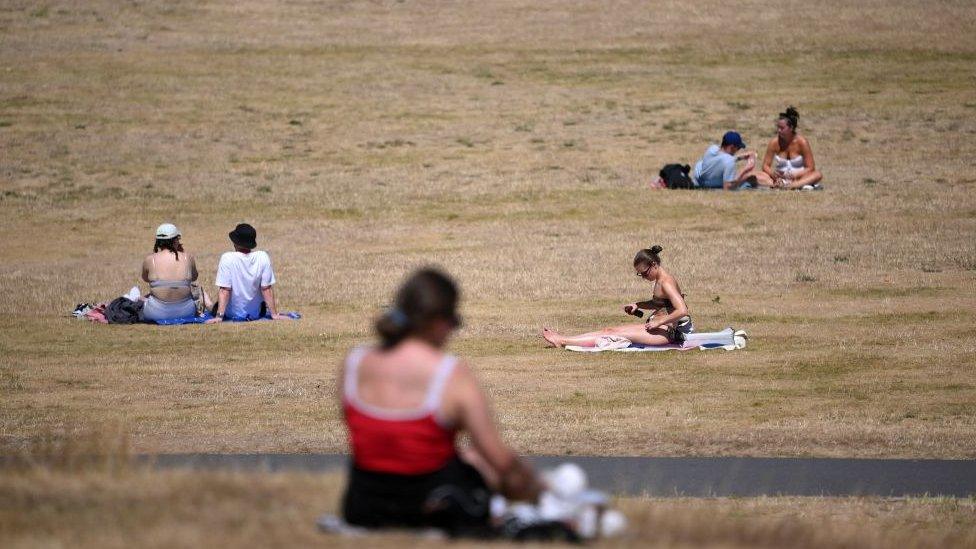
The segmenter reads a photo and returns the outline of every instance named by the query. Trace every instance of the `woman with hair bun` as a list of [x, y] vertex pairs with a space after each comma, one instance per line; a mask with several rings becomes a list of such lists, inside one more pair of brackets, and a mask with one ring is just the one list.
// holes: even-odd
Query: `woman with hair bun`
[[633, 264], [636, 275], [654, 284], [652, 298], [646, 301], [632, 303], [622, 306], [625, 313], [643, 318], [645, 310], [650, 313], [646, 322], [626, 324], [607, 328], [574, 336], [563, 336], [547, 327], [543, 329], [543, 337], [551, 346], [562, 347], [569, 345], [585, 347], [595, 347], [600, 339], [609, 336], [623, 337], [635, 344], [648, 345], [661, 345], [683, 341], [685, 335], [693, 332], [694, 328], [683, 294], [675, 278], [663, 268], [659, 254], [663, 249], [660, 245], [655, 245], [648, 249], [643, 249], [636, 253]]
[[[349, 524], [372, 528], [393, 527], [442, 528], [452, 535], [481, 535], [490, 525], [489, 503], [494, 490], [512, 499], [535, 500], [543, 487], [534, 471], [502, 441], [490, 412], [487, 398], [468, 365], [443, 351], [453, 332], [462, 324], [457, 312], [459, 293], [453, 281], [438, 270], [424, 269], [412, 274], [398, 290], [393, 307], [376, 321], [379, 346], [353, 348], [343, 363], [339, 384], [352, 457], [348, 485], [343, 501], [343, 516]], [[471, 448], [459, 449], [455, 442], [462, 431], [470, 438]]]
[[813, 190], [822, 178], [822, 174], [816, 167], [813, 154], [808, 140], [797, 132], [799, 115], [796, 107], [790, 106], [779, 115], [776, 122], [777, 136], [769, 142], [764, 158], [761, 177], [757, 177], [759, 184], [775, 188]]

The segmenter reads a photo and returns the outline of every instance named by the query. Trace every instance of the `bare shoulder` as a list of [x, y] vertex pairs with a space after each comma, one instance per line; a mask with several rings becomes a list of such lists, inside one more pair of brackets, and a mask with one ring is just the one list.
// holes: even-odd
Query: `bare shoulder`
[[452, 375], [455, 379], [466, 380], [474, 380], [475, 376], [474, 371], [466, 360], [457, 357], [455, 364], [454, 371]]
[[661, 282], [662, 286], [676, 286], [677, 283], [675, 278], [669, 271], [664, 271], [662, 274], [660, 282]]
[[662, 292], [669, 294], [673, 300], [675, 294], [680, 296], [682, 292], [678, 283], [674, 276], [669, 273], [666, 273], [667, 276], [663, 277], [661, 281], [662, 285]]
[[453, 386], [454, 390], [463, 391], [470, 395], [471, 393], [480, 391], [477, 377], [472, 367], [465, 361], [461, 359], [457, 359], [454, 369], [449, 379], [449, 383]]

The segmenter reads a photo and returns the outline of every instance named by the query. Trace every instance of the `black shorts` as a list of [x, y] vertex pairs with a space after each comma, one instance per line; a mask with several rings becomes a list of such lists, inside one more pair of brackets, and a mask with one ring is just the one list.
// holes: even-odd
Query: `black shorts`
[[349, 524], [370, 528], [437, 528], [445, 530], [450, 536], [490, 537], [490, 501], [492, 494], [481, 475], [471, 466], [455, 457], [442, 469], [428, 474], [406, 475], [373, 472], [351, 467], [347, 489], [343, 501], [343, 516]]

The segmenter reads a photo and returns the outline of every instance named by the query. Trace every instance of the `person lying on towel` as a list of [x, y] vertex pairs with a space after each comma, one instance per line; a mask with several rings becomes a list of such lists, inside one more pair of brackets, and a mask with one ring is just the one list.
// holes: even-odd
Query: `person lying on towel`
[[551, 346], [558, 347], [572, 346], [589, 347], [596, 346], [599, 339], [608, 336], [616, 336], [625, 338], [635, 344], [650, 345], [662, 345], [682, 342], [685, 335], [693, 332], [694, 328], [683, 294], [675, 278], [662, 267], [659, 255], [663, 248], [657, 244], [648, 249], [642, 249], [636, 254], [633, 264], [636, 275], [654, 284], [651, 300], [623, 305], [624, 312], [639, 317], [644, 317], [645, 311], [649, 313], [646, 322], [620, 325], [574, 336], [564, 336], [547, 327], [543, 329], [542, 336]]
[[[342, 503], [343, 518], [350, 524], [368, 528], [406, 527], [411, 528], [441, 528], [453, 536], [483, 535], [490, 526], [490, 498], [496, 490], [511, 499], [536, 501], [544, 486], [529, 464], [523, 461], [503, 442], [491, 416], [488, 401], [471, 368], [443, 350], [454, 331], [462, 324], [457, 312], [459, 293], [452, 279], [437, 270], [425, 269], [412, 274], [398, 290], [393, 307], [375, 323], [380, 345], [358, 347], [349, 352], [340, 370], [339, 388], [352, 456], [348, 483]], [[467, 433], [472, 445], [462, 454], [456, 445], [459, 433]]]

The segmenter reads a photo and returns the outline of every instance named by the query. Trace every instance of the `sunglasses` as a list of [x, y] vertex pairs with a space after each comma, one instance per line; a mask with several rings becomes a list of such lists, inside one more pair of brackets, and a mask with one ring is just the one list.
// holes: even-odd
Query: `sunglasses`
[[647, 268], [642, 271], [635, 273], [637, 277], [645, 278], [648, 272], [650, 271], [653, 266], [648, 266]]

